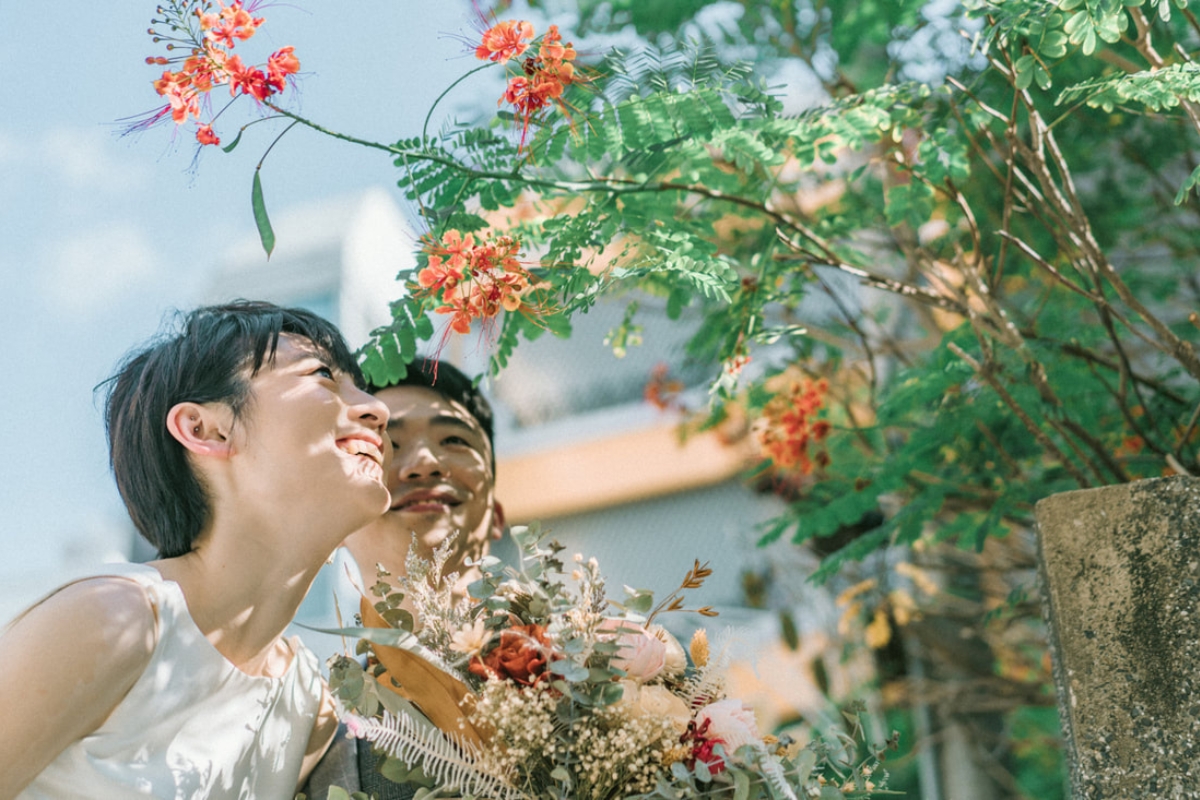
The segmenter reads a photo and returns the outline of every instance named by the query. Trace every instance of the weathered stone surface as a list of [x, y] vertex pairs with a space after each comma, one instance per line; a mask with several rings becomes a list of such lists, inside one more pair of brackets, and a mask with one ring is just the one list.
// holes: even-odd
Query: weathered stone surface
[[1200, 798], [1200, 478], [1173, 477], [1054, 495], [1037, 504], [1043, 598], [1048, 619], [1061, 719], [1066, 737], [1074, 798], [1125, 800], [1132, 798]]

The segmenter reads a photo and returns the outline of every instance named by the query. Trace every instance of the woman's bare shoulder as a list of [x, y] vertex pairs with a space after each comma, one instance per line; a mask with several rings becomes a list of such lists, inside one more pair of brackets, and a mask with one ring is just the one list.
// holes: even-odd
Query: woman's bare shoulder
[[0, 705], [9, 719], [37, 720], [37, 724], [5, 726], [0, 736], [0, 796], [10, 796], [26, 785], [67, 746], [100, 727], [143, 673], [153, 653], [157, 635], [156, 611], [150, 596], [140, 584], [121, 577], [99, 577], [69, 584], [35, 605], [0, 633], [0, 673], [6, 677], [0, 684]]

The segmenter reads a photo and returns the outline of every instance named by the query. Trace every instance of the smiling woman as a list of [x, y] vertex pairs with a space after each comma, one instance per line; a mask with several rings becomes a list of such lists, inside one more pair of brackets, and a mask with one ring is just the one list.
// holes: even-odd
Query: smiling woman
[[336, 724], [314, 657], [299, 641], [281, 636], [321, 565], [346, 534], [384, 513], [390, 500], [383, 473], [383, 440], [388, 408], [361, 389], [361, 374], [335, 327], [308, 312], [245, 301], [187, 314], [180, 329], [129, 357], [109, 384], [107, 417], [112, 467], [123, 499], [141, 533], [160, 551], [160, 560], [118, 569], [62, 587], [14, 621], [0, 638], [0, 704], [12, 718], [38, 719], [38, 725], [0, 730], [0, 798], [143, 797], [290, 798], [331, 740]]

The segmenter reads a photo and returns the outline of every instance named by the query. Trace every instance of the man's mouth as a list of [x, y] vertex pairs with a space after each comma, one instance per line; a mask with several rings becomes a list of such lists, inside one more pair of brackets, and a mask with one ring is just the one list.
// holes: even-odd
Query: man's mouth
[[410, 492], [397, 498], [391, 506], [391, 511], [424, 512], [439, 512], [458, 506], [461, 501], [451, 493], [434, 491], [419, 491], [417, 492]]

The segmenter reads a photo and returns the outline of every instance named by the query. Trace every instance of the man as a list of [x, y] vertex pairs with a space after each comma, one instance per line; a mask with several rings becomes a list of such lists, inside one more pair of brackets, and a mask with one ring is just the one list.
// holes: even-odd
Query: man
[[[456, 537], [446, 571], [461, 571], [465, 559], [478, 560], [487, 550], [489, 540], [501, 538], [504, 526], [503, 510], [494, 497], [495, 471], [492, 410], [486, 399], [464, 374], [450, 364], [427, 360], [420, 369], [413, 367], [405, 378], [389, 387], [369, 387], [389, 409], [388, 438], [392, 448], [392, 461], [387, 477], [392, 500], [389, 511], [379, 520], [352, 534], [345, 542], [366, 581], [373, 578], [378, 563], [394, 575], [404, 575], [404, 562], [415, 536], [418, 553], [428, 558], [448, 537]], [[475, 578], [475, 571], [467, 570], [459, 584], [464, 587]]]
[[[477, 577], [477, 570], [463, 566], [486, 555], [490, 541], [501, 538], [504, 527], [504, 513], [494, 494], [493, 410], [482, 394], [462, 372], [448, 363], [430, 360], [414, 366], [403, 380], [385, 387], [368, 387], [389, 410], [387, 436], [393, 454], [386, 476], [392, 504], [382, 517], [350, 535], [344, 543], [359, 570], [362, 588], [373, 584], [378, 564], [394, 576], [405, 575], [405, 561], [415, 537], [417, 553], [427, 557], [449, 537], [456, 537], [446, 571], [459, 571], [462, 590]], [[387, 782], [378, 774], [369, 743], [346, 739], [343, 732], [313, 775], [305, 790], [311, 800], [325, 800], [330, 786], [369, 793], [379, 800], [401, 800], [412, 796], [413, 788]], [[357, 595], [342, 599], [342, 611], [357, 610]]]

